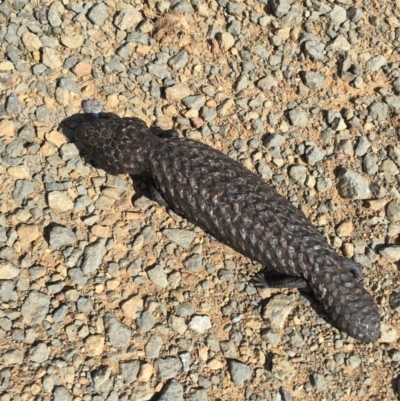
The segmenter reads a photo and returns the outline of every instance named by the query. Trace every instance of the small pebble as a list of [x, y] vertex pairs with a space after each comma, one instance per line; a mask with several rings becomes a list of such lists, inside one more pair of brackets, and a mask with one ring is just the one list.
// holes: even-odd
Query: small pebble
[[367, 199], [370, 195], [370, 191], [368, 181], [361, 176], [355, 172], [347, 169], [342, 169], [338, 175], [337, 186], [340, 196], [351, 199]]
[[229, 372], [233, 381], [235, 385], [240, 386], [242, 386], [245, 382], [251, 375], [251, 369], [245, 364], [236, 360], [229, 360], [228, 365], [229, 363]]

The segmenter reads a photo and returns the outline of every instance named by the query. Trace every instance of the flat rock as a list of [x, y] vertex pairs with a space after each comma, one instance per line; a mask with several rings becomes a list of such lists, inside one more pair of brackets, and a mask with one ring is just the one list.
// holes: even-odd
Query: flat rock
[[153, 283], [162, 288], [166, 288], [169, 284], [166, 273], [165, 272], [161, 265], [158, 264], [153, 267], [147, 270], [147, 273], [149, 278]]
[[264, 308], [262, 315], [263, 319], [269, 323], [273, 329], [282, 329], [288, 316], [291, 312], [294, 306], [292, 298], [285, 295], [281, 294], [273, 297]]
[[143, 300], [141, 295], [137, 295], [131, 297], [125, 301], [123, 303], [121, 307], [126, 317], [133, 320], [137, 318], [137, 312], [143, 308]]
[[233, 36], [228, 32], [222, 32], [219, 38], [219, 41], [221, 49], [225, 51], [229, 50], [230, 48], [234, 46], [235, 42], [235, 40]]
[[15, 126], [12, 120], [5, 120], [0, 121], [0, 137], [2, 137], [6, 136], [10, 137], [14, 136], [15, 132]]
[[67, 212], [72, 210], [74, 206], [73, 202], [65, 191], [53, 191], [48, 194], [48, 201], [49, 207], [55, 211], [55, 212], [62, 213]]
[[335, 5], [330, 13], [328, 14], [330, 19], [331, 19], [332, 24], [336, 25], [336, 26], [340, 25], [347, 20], [347, 14], [346, 9], [343, 8], [343, 7], [336, 5]]
[[317, 72], [313, 71], [305, 71], [307, 72], [303, 72], [302, 77], [303, 83], [312, 90], [315, 91], [322, 89], [325, 85], [325, 77]]
[[140, 11], [132, 7], [133, 8], [128, 8], [120, 11], [114, 19], [114, 23], [120, 30], [125, 31], [133, 31], [142, 20], [143, 22], [143, 16]]
[[256, 84], [257, 87], [263, 91], [266, 92], [270, 91], [273, 87], [277, 87], [278, 85], [277, 80], [271, 75], [269, 75], [264, 78], [260, 79]]
[[372, 57], [366, 64], [366, 70], [374, 72], [379, 71], [386, 63], [386, 58], [382, 55], [377, 55], [379, 56]]
[[76, 240], [76, 236], [75, 234], [70, 228], [56, 225], [58, 226], [56, 226], [52, 227], [49, 234], [49, 242], [51, 247], [56, 248], [73, 244]]
[[102, 26], [109, 15], [110, 14], [107, 7], [105, 3], [101, 2], [101, 3], [96, 4], [92, 7], [87, 15], [88, 19], [94, 24], [100, 26]]
[[393, 222], [400, 221], [400, 203], [397, 202], [393, 200], [386, 205], [386, 213], [387, 219], [391, 222]]
[[45, 361], [49, 358], [50, 354], [50, 350], [45, 343], [41, 342], [39, 342], [39, 343], [33, 346], [29, 349], [28, 356], [29, 360], [30, 360], [36, 363], [41, 363]]
[[85, 347], [87, 354], [89, 357], [93, 357], [101, 355], [103, 353], [105, 341], [104, 337], [100, 335], [89, 335], [85, 340]]
[[379, 251], [379, 254], [386, 259], [391, 262], [395, 262], [400, 261], [400, 246], [392, 245], [393, 246], [388, 246], [384, 248]]
[[21, 37], [22, 42], [26, 49], [30, 52], [38, 51], [42, 46], [42, 43], [37, 35], [33, 33], [29, 32], [24, 32]]
[[8, 351], [7, 351], [2, 354], [2, 358], [4, 366], [7, 366], [16, 364], [20, 365], [23, 363], [24, 357], [22, 350], [16, 349]]
[[105, 239], [99, 239], [94, 242], [86, 246], [84, 251], [83, 260], [81, 268], [84, 274], [88, 275], [92, 273], [97, 270], [100, 265], [102, 261], [105, 247]]
[[292, 1], [288, 0], [272, 0], [270, 3], [271, 8], [274, 14], [277, 18], [280, 18], [287, 14], [290, 10]]
[[165, 91], [166, 99], [171, 102], [178, 102], [192, 94], [192, 92], [189, 87], [184, 84], [180, 83], [169, 87], [167, 87]]
[[195, 238], [195, 232], [190, 230], [184, 229], [166, 229], [162, 231], [163, 235], [169, 239], [170, 240], [176, 243], [185, 249], [187, 249]]
[[156, 369], [158, 376], [159, 380], [166, 380], [171, 379], [177, 375], [182, 369], [182, 364], [179, 358], [171, 357], [164, 358], [155, 360], [154, 365]]
[[28, 295], [25, 299], [22, 305], [21, 310], [21, 314], [25, 323], [28, 325], [34, 325], [41, 324], [48, 312], [50, 304], [50, 297], [43, 293], [36, 291], [30, 291]]
[[17, 231], [22, 249], [26, 250], [27, 249], [29, 248], [30, 244], [34, 242], [39, 238], [40, 234], [39, 228], [37, 225], [31, 224], [29, 225], [20, 226]]
[[140, 367], [141, 364], [139, 360], [135, 360], [131, 361], [125, 361], [120, 363], [120, 373], [124, 379], [125, 383], [128, 385], [135, 381], [137, 377]]
[[238, 386], [242, 386], [245, 382], [251, 375], [251, 370], [249, 366], [244, 363], [241, 362], [236, 360], [229, 360], [228, 363], [229, 372], [233, 382]]
[[129, 344], [132, 332], [130, 328], [123, 324], [109, 313], [107, 313], [104, 320], [106, 331], [109, 341], [111, 345], [117, 348], [125, 348]]
[[308, 118], [307, 114], [302, 108], [298, 106], [288, 112], [290, 122], [293, 126], [301, 128], [305, 128], [308, 122]]
[[324, 54], [323, 52], [325, 48], [325, 45], [316, 40], [307, 40], [304, 44], [304, 49], [306, 54], [314, 61], [320, 61], [324, 60]]
[[196, 315], [191, 318], [189, 325], [190, 328], [194, 331], [201, 334], [212, 327], [211, 320], [208, 316], [204, 315]]
[[174, 379], [172, 379], [172, 380], [166, 383], [163, 387], [161, 391], [160, 397], [157, 401], [183, 401], [183, 386], [179, 382]]
[[6, 260], [0, 260], [0, 280], [10, 280], [16, 277], [17, 277], [20, 272], [20, 269], [12, 263]]
[[42, 51], [42, 63], [51, 69], [56, 69], [61, 68], [62, 64], [62, 62], [55, 49], [48, 47], [44, 47]]
[[71, 49], [77, 49], [81, 47], [84, 41], [84, 39], [82, 35], [76, 34], [77, 35], [66, 36], [62, 36], [61, 39], [61, 43], [65, 46]]
[[346, 169], [342, 169], [339, 173], [337, 183], [338, 191], [341, 197], [352, 199], [367, 199], [370, 195], [369, 182], [359, 174], [353, 171]]
[[329, 49], [330, 48], [335, 51], [348, 51], [351, 49], [351, 45], [346, 38], [342, 35], [338, 35], [329, 45]]
[[399, 335], [395, 328], [389, 324], [385, 323], [381, 323], [381, 335], [379, 339], [380, 344], [381, 343], [392, 343], [396, 341], [399, 337]]
[[291, 178], [297, 183], [300, 185], [302, 185], [304, 184], [307, 177], [307, 168], [303, 166], [294, 166], [290, 168], [289, 173], [290, 178]]

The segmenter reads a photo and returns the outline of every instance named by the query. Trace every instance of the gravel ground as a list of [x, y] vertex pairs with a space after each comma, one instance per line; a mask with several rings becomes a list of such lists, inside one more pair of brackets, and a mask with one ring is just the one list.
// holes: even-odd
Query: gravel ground
[[[255, 1], [121, 1], [87, 2], [15, 0], [0, 3], [0, 400], [98, 400], [191, 400], [394, 400], [399, 398], [400, 351], [398, 342], [400, 303], [399, 269], [400, 251], [400, 1], [350, 0], [311, 1], [273, 0], [268, 5]], [[147, 183], [125, 176], [113, 177], [92, 166], [73, 141], [73, 130], [67, 118], [81, 111], [82, 99], [101, 99], [106, 110], [122, 116], [136, 116], [163, 128], [176, 128], [181, 134], [218, 148], [258, 174], [304, 211], [337, 250], [364, 266], [365, 285], [374, 296], [382, 317], [382, 334], [378, 343], [363, 345], [332, 327], [310, 294], [296, 291], [256, 290], [248, 280], [261, 268], [147, 197]]]

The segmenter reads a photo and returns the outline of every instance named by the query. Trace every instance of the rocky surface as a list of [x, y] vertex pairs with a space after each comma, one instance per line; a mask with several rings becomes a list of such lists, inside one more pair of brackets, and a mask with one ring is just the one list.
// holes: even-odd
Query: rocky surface
[[[232, 2], [226, 1], [135, 1], [76, 2], [52, 1], [36, 7], [36, 2], [3, 0], [0, 10], [0, 401], [38, 400], [199, 400], [377, 400], [398, 398], [399, 343], [400, 175], [400, 2], [347, 1], [297, 2], [286, 0]], [[101, 100], [107, 111], [123, 116], [135, 116], [162, 128], [176, 128], [181, 134], [218, 148], [260, 176], [305, 212], [336, 250], [364, 266], [364, 283], [376, 300], [382, 317], [382, 336], [376, 344], [361, 344], [332, 328], [308, 292], [256, 290], [249, 280], [261, 268], [170, 211], [148, 199], [146, 183], [127, 177], [113, 177], [89, 164], [73, 141], [73, 127], [60, 122], [81, 111], [81, 101], [92, 98]]]

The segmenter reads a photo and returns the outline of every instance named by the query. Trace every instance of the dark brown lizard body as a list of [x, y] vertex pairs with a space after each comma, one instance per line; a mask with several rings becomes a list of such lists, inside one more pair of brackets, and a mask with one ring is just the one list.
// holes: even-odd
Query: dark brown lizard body
[[358, 271], [355, 263], [338, 255], [326, 242], [321, 234], [302, 213], [260, 178], [224, 154], [208, 146], [195, 141], [151, 131], [141, 120], [135, 118], [100, 119], [84, 124], [76, 130], [75, 137], [87, 150], [99, 167], [112, 174], [140, 174], [151, 178], [156, 188], [171, 208], [177, 213], [189, 219], [217, 239], [250, 258], [270, 267], [273, 271], [287, 276], [303, 278], [308, 283], [316, 297], [321, 303], [335, 326], [361, 341], [376, 341], [380, 333], [380, 320], [377, 308], [371, 296], [355, 278], [351, 270]]

